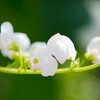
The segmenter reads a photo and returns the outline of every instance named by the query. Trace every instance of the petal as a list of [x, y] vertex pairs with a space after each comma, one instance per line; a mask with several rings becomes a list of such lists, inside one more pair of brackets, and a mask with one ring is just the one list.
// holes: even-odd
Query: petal
[[32, 51], [39, 50], [39, 47], [41, 52], [42, 49], [46, 49], [47, 47], [46, 43], [44, 42], [36, 42], [32, 43], [32, 44], [30, 48], [30, 53]]
[[[35, 52], [31, 52], [30, 55], [31, 66], [33, 69], [33, 65], [35, 70], [40, 70], [41, 68], [41, 64], [45, 62], [48, 62], [48, 56], [41, 53], [37, 51]], [[34, 64], [34, 59], [37, 59], [38, 61], [38, 63], [36, 64]]]
[[[43, 63], [43, 62], [47, 62], [48, 60], [47, 58], [48, 56], [51, 56], [50, 52], [47, 50], [47, 46], [33, 45], [33, 47], [31, 47], [32, 48], [30, 52], [30, 56], [29, 57], [30, 57], [30, 61], [31, 61], [31, 68], [33, 68], [33, 66], [34, 65], [33, 62], [34, 62], [34, 59], [38, 59], [38, 63]], [[41, 66], [39, 66], [39, 64], [35, 64], [36, 65], [35, 68], [33, 69], [38, 70], [38, 69], [41, 69]], [[34, 47], [35, 46], [35, 47]]]
[[63, 40], [67, 47], [67, 59], [68, 59], [72, 58], [72, 60], [75, 60], [76, 54], [76, 52], [73, 42], [66, 36], [63, 35], [61, 36]]
[[99, 53], [97, 57], [96, 55], [96, 59], [92, 62], [95, 63], [93, 64], [100, 63], [100, 55]]
[[4, 49], [3, 42], [2, 43], [1, 33], [0, 35], [0, 49]]
[[34, 69], [34, 65], [32, 61], [31, 63], [31, 71], [32, 73]]
[[55, 58], [51, 56], [47, 58], [50, 60], [47, 62], [43, 62], [45, 63], [41, 64], [41, 74], [46, 77], [48, 76], [52, 76], [56, 73], [58, 66], [58, 64]]
[[1, 33], [11, 33], [9, 34], [13, 33], [13, 27], [11, 23], [9, 22], [4, 22], [3, 24], [2, 22], [1, 29]]
[[15, 43], [20, 47], [20, 49], [24, 51], [28, 49], [30, 45], [30, 41], [26, 34], [22, 33], [15, 33], [14, 35], [13, 33], [13, 38], [12, 38]]
[[51, 55], [51, 54], [47, 47], [46, 43], [43, 42], [39, 43], [41, 42], [37, 43], [38, 42], [32, 44], [30, 52], [32, 52], [32, 56], [33, 55], [37, 53], [37, 55]]
[[9, 48], [9, 44], [10, 45], [12, 41], [13, 29], [12, 25], [8, 22], [4, 22], [1, 26], [1, 36], [3, 45], [5, 49]]
[[4, 34], [1, 33], [2, 42], [5, 49], [9, 48], [10, 44], [11, 46], [12, 40], [12, 35], [8, 33], [2, 33]]
[[42, 42], [38, 41], [39, 42], [34, 42], [32, 45], [32, 47], [38, 45], [38, 46], [42, 46], [45, 47], [46, 46], [46, 42]]
[[11, 59], [14, 59], [15, 55], [16, 57], [16, 52], [15, 52], [11, 50], [7, 51], [9, 50], [1, 50], [1, 54], [2, 53], [4, 57], [7, 57]]
[[15, 52], [11, 50], [8, 51], [8, 56], [10, 59], [14, 59], [16, 55], [16, 52]]
[[7, 57], [7, 51], [5, 50], [1, 50], [2, 55], [5, 57]]
[[100, 37], [96, 37], [94, 38], [90, 41], [90, 42], [87, 47], [87, 51], [89, 54], [93, 53], [97, 53], [95, 54], [100, 53]]
[[67, 58], [67, 46], [64, 42], [60, 34], [55, 34], [57, 35], [52, 36], [48, 41], [47, 45], [51, 52], [57, 59], [62, 65], [66, 60]]
[[97, 37], [93, 38], [90, 42], [87, 47], [87, 51], [89, 54], [93, 54], [94, 59], [93, 63], [97, 63], [100, 62], [100, 37]]
[[71, 42], [70, 38], [66, 37], [68, 36], [61, 35], [61, 37], [66, 45], [71, 46], [75, 47], [74, 46], [74, 45], [72, 41]]
[[71, 60], [75, 60], [76, 56], [76, 50], [72, 47], [68, 47], [67, 52], [68, 56], [67, 54], [67, 59], [70, 59], [71, 57]]

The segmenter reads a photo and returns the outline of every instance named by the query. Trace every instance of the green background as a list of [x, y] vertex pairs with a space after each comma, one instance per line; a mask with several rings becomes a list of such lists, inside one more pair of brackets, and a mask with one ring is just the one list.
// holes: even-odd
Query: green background
[[[78, 44], [80, 41], [75, 38], [76, 36], [76, 31], [80, 28], [85, 26], [89, 24], [91, 20], [91, 16], [88, 11], [87, 11], [85, 6], [86, 4], [86, 0], [0, 0], [0, 24], [6, 21], [10, 21], [13, 24], [15, 33], [16, 32], [22, 32], [27, 34], [31, 41], [31, 43], [38, 41], [45, 41], [47, 42], [50, 37], [58, 32], [71, 38], [74, 43], [75, 43], [76, 49], [78, 52], [78, 57], [82, 57], [83, 52], [85, 52], [85, 48], [82, 49]], [[100, 100], [100, 69], [98, 68], [96, 69], [91, 71], [78, 73], [69, 73], [56, 75], [52, 77], [45, 78], [40, 75], [18, 75], [6, 74], [0, 73], [0, 100]], [[0, 53], [0, 65], [4, 66], [11, 61], [7, 58], [3, 58], [3, 57]], [[87, 0], [89, 4], [93, 0]]]

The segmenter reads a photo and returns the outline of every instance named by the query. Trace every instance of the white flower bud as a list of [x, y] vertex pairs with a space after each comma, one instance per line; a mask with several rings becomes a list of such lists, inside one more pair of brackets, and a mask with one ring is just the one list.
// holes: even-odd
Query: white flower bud
[[87, 52], [88, 54], [92, 54], [94, 58], [93, 63], [97, 63], [100, 62], [100, 37], [97, 37], [93, 38], [90, 42], [87, 47]]
[[51, 52], [62, 65], [67, 59], [69, 59], [75, 60], [76, 55], [76, 51], [73, 43], [67, 36], [61, 35], [58, 33], [57, 34], [51, 37], [48, 41], [47, 45]]

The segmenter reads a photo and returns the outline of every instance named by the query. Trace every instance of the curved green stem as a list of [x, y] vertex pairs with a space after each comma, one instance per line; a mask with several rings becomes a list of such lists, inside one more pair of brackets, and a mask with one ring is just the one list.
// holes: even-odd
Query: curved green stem
[[98, 67], [100, 67], [100, 63], [98, 63], [93, 65], [92, 65], [79, 68], [74, 68], [73, 71], [76, 72], [86, 71], [94, 69]]
[[[71, 69], [70, 68], [58, 69], [56, 73], [58, 74], [62, 73], [73, 72], [79, 72], [91, 70], [96, 68], [100, 66], [100, 63], [99, 63], [92, 65], [79, 68], [75, 68]], [[17, 74], [39, 74], [42, 72], [40, 71], [35, 71], [31, 72], [31, 70], [25, 70], [27, 71], [22, 70], [19, 72], [17, 68], [12, 68], [0, 67], [0, 72], [4, 73]]]

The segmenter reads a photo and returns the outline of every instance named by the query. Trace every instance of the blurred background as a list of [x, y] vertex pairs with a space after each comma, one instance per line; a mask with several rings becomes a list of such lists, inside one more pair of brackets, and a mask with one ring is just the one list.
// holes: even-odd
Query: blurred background
[[[72, 39], [78, 52], [78, 57], [82, 58], [82, 56], [86, 49], [86, 47], [89, 41], [95, 36], [100, 36], [100, 0], [0, 0], [0, 24], [6, 21], [10, 21], [13, 24], [15, 33], [16, 32], [22, 32], [27, 34], [31, 41], [31, 43], [38, 41], [47, 41], [51, 36], [57, 33], [60, 33], [67, 36]], [[52, 77], [45, 78], [40, 75], [18, 75], [6, 74], [0, 73], [0, 100], [100, 100], [100, 68], [98, 68], [87, 72], [73, 73], [69, 73], [56, 75]], [[7, 58], [3, 58], [3, 57], [0, 53], [0, 65], [2, 66], [6, 66], [8, 62], [10, 62], [11, 61]]]

